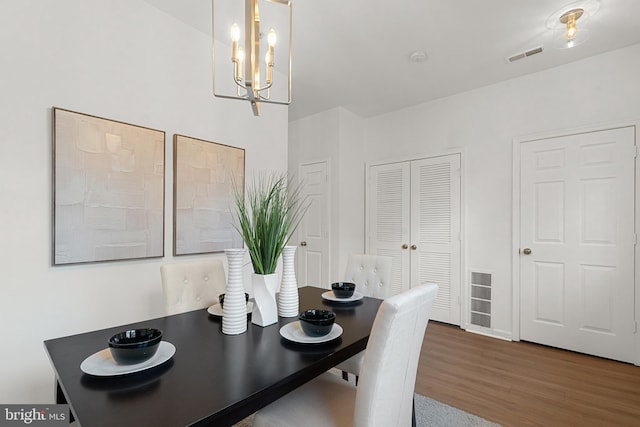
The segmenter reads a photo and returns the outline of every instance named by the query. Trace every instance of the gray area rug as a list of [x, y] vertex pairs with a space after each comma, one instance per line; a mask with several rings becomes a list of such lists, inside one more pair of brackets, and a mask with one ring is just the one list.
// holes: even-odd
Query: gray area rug
[[[417, 427], [499, 427], [500, 425], [453, 407], [424, 396], [417, 394], [415, 395], [416, 415]], [[232, 426], [235, 427], [252, 427], [253, 415]]]
[[416, 422], [418, 427], [499, 427], [500, 425], [489, 421], [459, 409], [421, 395], [415, 394], [416, 416]]

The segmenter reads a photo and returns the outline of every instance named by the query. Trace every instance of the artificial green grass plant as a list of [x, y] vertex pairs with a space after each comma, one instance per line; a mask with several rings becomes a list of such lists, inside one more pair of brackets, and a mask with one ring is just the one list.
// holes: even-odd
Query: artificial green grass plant
[[253, 264], [255, 273], [264, 275], [275, 273], [278, 261], [283, 249], [299, 224], [308, 206], [301, 193], [302, 187], [300, 183], [294, 184], [287, 180], [287, 175], [283, 173], [263, 173], [255, 174], [252, 182], [246, 186], [246, 195], [234, 180], [234, 193], [236, 209], [236, 213], [234, 226], [243, 238]]

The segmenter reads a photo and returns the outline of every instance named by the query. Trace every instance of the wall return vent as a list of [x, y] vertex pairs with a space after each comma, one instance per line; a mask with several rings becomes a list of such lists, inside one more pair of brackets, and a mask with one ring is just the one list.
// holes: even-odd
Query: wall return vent
[[470, 323], [474, 325], [491, 328], [491, 324], [492, 274], [483, 272], [473, 271], [475, 272], [471, 272], [471, 290], [470, 313]]

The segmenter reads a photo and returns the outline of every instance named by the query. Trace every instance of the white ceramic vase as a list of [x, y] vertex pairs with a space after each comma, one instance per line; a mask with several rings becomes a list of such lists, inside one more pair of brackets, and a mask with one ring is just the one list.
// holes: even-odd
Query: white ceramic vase
[[252, 279], [254, 302], [252, 314], [252, 323], [264, 327], [278, 322], [278, 311], [276, 301], [276, 292], [278, 284], [278, 277], [277, 273], [264, 275], [253, 273]]
[[299, 313], [299, 306], [298, 287], [295, 272], [295, 253], [298, 246], [284, 246], [282, 253], [282, 268], [283, 266], [282, 280], [278, 297], [278, 314], [282, 317], [296, 317]]
[[247, 328], [247, 307], [243, 282], [242, 269], [246, 249], [225, 249], [225, 253], [228, 261], [228, 275], [225, 292], [222, 321], [222, 333], [230, 335], [237, 335], [246, 332]]

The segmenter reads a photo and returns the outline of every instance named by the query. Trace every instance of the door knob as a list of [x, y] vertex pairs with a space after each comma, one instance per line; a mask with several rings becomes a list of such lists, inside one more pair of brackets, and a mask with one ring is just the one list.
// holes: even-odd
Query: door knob
[[300, 244], [300, 246], [307, 246], [307, 242], [306, 241], [302, 241]]
[[416, 250], [417, 248], [418, 247], [414, 244], [410, 246], [412, 247], [411, 248], [412, 250]]
[[528, 255], [532, 253], [530, 252], [532, 252], [530, 248], [524, 248], [522, 251], [523, 254]]
[[408, 245], [407, 244], [403, 244], [402, 247], [402, 249], [408, 249]]

